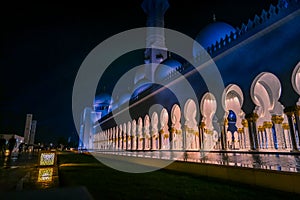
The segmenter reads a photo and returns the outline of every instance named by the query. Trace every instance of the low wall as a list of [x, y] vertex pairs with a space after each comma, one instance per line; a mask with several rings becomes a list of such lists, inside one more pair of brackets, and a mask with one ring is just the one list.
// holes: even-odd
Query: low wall
[[[300, 195], [300, 173], [278, 171], [262, 169], [257, 169], [238, 167], [233, 166], [219, 165], [200, 163], [196, 163], [180, 161], [175, 161], [165, 167], [163, 169], [190, 174], [196, 176], [202, 176], [209, 177], [246, 184], [262, 187], [280, 190], [288, 192], [299, 193]], [[103, 154], [97, 153], [96, 157], [100, 156], [100, 157], [108, 159], [112, 159], [118, 162], [125, 162], [148, 166], [151, 167], [157, 167], [157, 163], [163, 164], [164, 160], [160, 160], [148, 158], [123, 156], [119, 155]], [[171, 162], [166, 160], [166, 163]]]
[[289, 192], [300, 193], [300, 173], [290, 172], [275, 171], [271, 170], [255, 169], [238, 167], [230, 166], [218, 165], [198, 163], [193, 163], [176, 161], [169, 165], [165, 169], [191, 174], [193, 175], [211, 177], [231, 181], [252, 185], [256, 186], [263, 187], [280, 190]]

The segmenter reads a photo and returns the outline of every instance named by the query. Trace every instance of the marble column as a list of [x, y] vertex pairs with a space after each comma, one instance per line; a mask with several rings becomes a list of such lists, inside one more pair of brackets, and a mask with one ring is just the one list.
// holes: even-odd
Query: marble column
[[[298, 136], [298, 144], [300, 147], [300, 107], [298, 104], [296, 107], [295, 105], [294, 117], [295, 115], [296, 124]], [[295, 133], [296, 135], [296, 132]]]
[[283, 132], [282, 123], [284, 119], [283, 116], [279, 116], [276, 115], [272, 116], [272, 122], [274, 123], [275, 131], [277, 142], [277, 148], [280, 149], [284, 149], [285, 146], [284, 141]]
[[266, 145], [266, 138], [264, 136], [265, 132], [265, 128], [263, 126], [259, 126], [258, 125], [257, 130], [258, 144], [261, 149], [263, 149], [267, 148]]
[[244, 131], [245, 145], [245, 149], [250, 149], [250, 144], [249, 133], [248, 122], [245, 118], [244, 120], [243, 118], [242, 123]]
[[258, 115], [255, 113], [249, 113], [251, 114], [246, 114], [245, 118], [247, 119], [248, 123], [249, 136], [250, 142], [250, 149], [253, 150], [259, 150], [257, 135], [256, 126], [256, 122], [258, 118]]
[[285, 146], [286, 149], [292, 149], [291, 141], [290, 132], [290, 128], [288, 123], [283, 123], [282, 126], [284, 134]]
[[187, 148], [187, 131], [188, 127], [185, 125], [184, 124], [183, 138], [183, 150], [186, 150]]
[[275, 145], [274, 147], [273, 131], [272, 132], [273, 123], [269, 121], [267, 121], [263, 123], [263, 125], [267, 134], [267, 143], [268, 149], [274, 149]]
[[295, 134], [294, 127], [294, 123], [292, 118], [294, 113], [294, 109], [290, 107], [288, 107], [284, 109], [284, 111], [287, 116], [290, 129], [290, 133], [292, 146], [292, 151], [298, 151], [297, 147]]
[[221, 127], [221, 136], [220, 138], [221, 142], [221, 146], [222, 150], [227, 150], [227, 140], [226, 133], [227, 135], [226, 126], [228, 125], [228, 121], [226, 117], [223, 123], [222, 123], [220, 127]]
[[175, 135], [176, 129], [173, 127], [171, 127], [170, 132], [169, 142], [170, 146], [170, 150], [172, 150], [177, 147], [176, 146], [174, 143], [175, 143]]

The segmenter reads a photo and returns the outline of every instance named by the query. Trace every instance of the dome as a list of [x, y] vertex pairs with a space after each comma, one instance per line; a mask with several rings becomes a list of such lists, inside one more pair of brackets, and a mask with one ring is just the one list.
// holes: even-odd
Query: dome
[[142, 93], [144, 91], [149, 88], [151, 88], [149, 87], [153, 84], [148, 80], [146, 79], [142, 79], [140, 80], [135, 84], [132, 96], [134, 97], [138, 96], [138, 94]]
[[136, 72], [135, 75], [134, 80], [134, 84], [136, 84], [141, 80], [145, 78], [145, 71], [144, 67], [139, 67]]
[[[176, 60], [171, 58], [167, 59], [160, 64], [158, 66], [155, 71], [155, 81], [159, 83], [160, 82], [164, 80], [172, 71], [177, 69], [178, 68], [182, 66], [182, 64]], [[169, 67], [166, 67], [167, 66]]]
[[[203, 28], [197, 36], [195, 40], [205, 49], [206, 49], [211, 46], [211, 45], [216, 43], [216, 42], [221, 40], [222, 37], [224, 39], [228, 34], [228, 37], [231, 33], [232, 31], [233, 33], [237, 30], [230, 25], [226, 23], [222, 22], [214, 22], [207, 25], [207, 26]], [[200, 50], [194, 43], [193, 52], [193, 56], [195, 57], [199, 54]]]
[[131, 97], [132, 96], [128, 93], [123, 94], [119, 99], [118, 104], [120, 106], [126, 103], [127, 101], [128, 103]]
[[95, 111], [108, 110], [110, 105], [113, 103], [112, 97], [108, 94], [104, 93], [101, 94], [96, 96], [94, 100], [94, 109]]

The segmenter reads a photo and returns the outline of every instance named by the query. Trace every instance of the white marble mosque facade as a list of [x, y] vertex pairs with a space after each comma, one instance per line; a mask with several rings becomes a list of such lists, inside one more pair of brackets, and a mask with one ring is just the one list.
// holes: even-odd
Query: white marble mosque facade
[[[299, 130], [296, 124], [296, 119], [299, 118], [300, 108], [297, 104], [294, 108], [284, 108], [278, 100], [280, 96], [281, 87], [280, 82], [276, 76], [267, 72], [263, 72], [253, 81], [251, 89], [251, 96], [256, 106], [253, 114], [246, 116], [241, 108], [243, 101], [243, 93], [238, 85], [231, 84], [226, 87], [223, 96], [225, 111], [224, 122], [220, 133], [218, 133], [216, 127], [212, 124], [213, 116], [216, 111], [217, 104], [212, 93], [206, 93], [200, 102], [196, 102], [192, 99], [187, 100], [183, 110], [176, 104], [174, 104], [170, 113], [163, 107], [160, 113], [153, 112], [150, 119], [149, 115], [139, 117], [137, 122], [134, 120], [94, 134], [92, 149], [101, 150], [198, 150], [238, 150], [281, 151], [295, 151], [299, 150]], [[300, 61], [297, 65], [291, 77], [295, 88], [300, 88], [300, 73]], [[230, 123], [227, 118], [229, 110], [233, 111], [237, 117], [234, 123], [237, 129], [233, 134], [228, 129], [228, 123]], [[196, 103], [201, 103], [200, 107], [202, 119], [200, 123], [196, 121]], [[256, 127], [254, 132], [249, 126], [249, 122]], [[168, 128], [168, 120], [172, 121], [172, 126]]]
[[[242, 91], [241, 87], [237, 84], [233, 83], [227, 84], [222, 95], [222, 102], [218, 104], [214, 95], [208, 92], [203, 95], [200, 101], [190, 98], [187, 99], [183, 107], [181, 107], [177, 104], [172, 105], [169, 113], [165, 107], [159, 110], [136, 118], [97, 132], [97, 127], [92, 127], [90, 117], [88, 122], [90, 127], [88, 133], [82, 132], [82, 146], [88, 149], [108, 151], [107, 150], [149, 151], [162, 150], [172, 150], [177, 151], [181, 150], [196, 151], [202, 150], [207, 151], [231, 150], [238, 151], [257, 151], [266, 152], [287, 151], [300, 151], [300, 99], [292, 106], [286, 107], [281, 104], [280, 100], [282, 89], [281, 81], [289, 81], [292, 85], [296, 93], [300, 96], [300, 62], [295, 66], [289, 66], [294, 68], [289, 80], [279, 80], [276, 75], [270, 72], [262, 72], [256, 76], [251, 85], [250, 91]], [[255, 106], [253, 112], [246, 115], [242, 108], [244, 101], [244, 92], [250, 93], [251, 99]], [[215, 114], [219, 106], [225, 111], [223, 119], [217, 119], [217, 124]], [[161, 10], [164, 14], [168, 6]], [[165, 48], [164, 41], [160, 44]], [[151, 78], [153, 78], [153, 71], [151, 71]], [[159, 37], [161, 42], [165, 40]], [[209, 49], [211, 52], [214, 46]], [[139, 81], [135, 79], [135, 84]], [[198, 120], [196, 116], [201, 116]], [[151, 52], [152, 57], [155, 53]], [[109, 104], [110, 109], [113, 105]], [[151, 42], [147, 39], [147, 43]]]

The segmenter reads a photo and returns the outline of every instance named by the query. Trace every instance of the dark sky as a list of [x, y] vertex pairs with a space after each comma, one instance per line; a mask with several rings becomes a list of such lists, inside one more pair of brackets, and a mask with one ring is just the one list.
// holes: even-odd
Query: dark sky
[[[26, 113], [32, 113], [34, 118], [37, 122], [36, 141], [55, 142], [61, 136], [75, 138], [76, 134], [71, 111], [73, 84], [78, 70], [83, 60], [93, 48], [106, 39], [122, 31], [146, 25], [146, 17], [140, 6], [142, 0], [129, 0], [127, 1], [99, 1], [95, 3], [83, 1], [68, 3], [39, 4], [28, 1], [21, 3], [14, 2], [1, 5], [0, 54], [1, 76], [0, 81], [0, 133], [15, 133], [23, 136]], [[169, 0], [170, 7], [165, 16], [165, 27], [177, 30], [194, 38], [200, 30], [212, 20], [212, 14], [215, 13], [218, 21], [224, 21], [235, 27], [240, 26], [242, 22], [246, 23], [249, 18], [253, 19], [255, 14], [260, 14], [263, 8], [268, 9], [270, 3], [276, 4], [277, 0], [225, 1], [200, 1], [186, 0]]]

